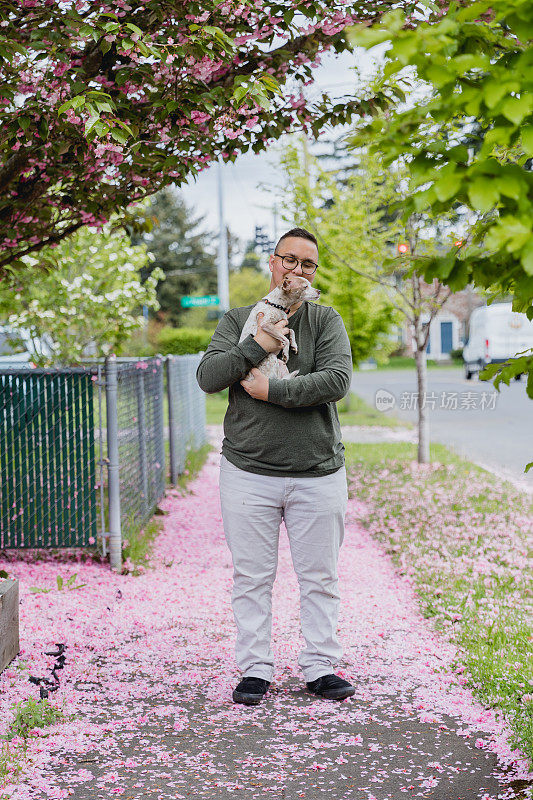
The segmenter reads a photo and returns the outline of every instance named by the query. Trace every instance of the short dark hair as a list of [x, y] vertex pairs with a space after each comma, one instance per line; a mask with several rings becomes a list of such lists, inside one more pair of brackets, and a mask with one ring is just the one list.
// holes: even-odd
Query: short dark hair
[[309, 240], [314, 243], [318, 251], [318, 244], [317, 240], [313, 234], [305, 229], [297, 227], [290, 230], [282, 235], [276, 245], [275, 250], [276, 252], [282, 240], [289, 237], [296, 237], [303, 238]]

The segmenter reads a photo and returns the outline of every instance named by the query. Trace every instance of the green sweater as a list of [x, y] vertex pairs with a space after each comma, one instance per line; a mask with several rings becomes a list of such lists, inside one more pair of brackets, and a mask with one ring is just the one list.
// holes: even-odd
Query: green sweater
[[225, 415], [222, 451], [227, 460], [239, 468], [252, 473], [285, 477], [310, 477], [326, 475], [339, 470], [344, 464], [344, 451], [336, 403], [348, 393], [352, 375], [352, 360], [350, 343], [341, 315], [332, 308], [305, 301], [288, 320], [289, 327], [294, 329], [298, 350], [297, 354], [290, 350], [287, 366], [290, 372], [299, 368], [299, 374], [291, 379], [269, 378], [268, 402], [252, 398], [239, 383], [247, 373], [264, 359], [267, 353], [250, 335], [239, 344], [240, 334], [254, 304], [229, 310], [220, 320], [196, 372], [197, 382], [205, 393], [219, 392], [229, 386], [229, 404]]

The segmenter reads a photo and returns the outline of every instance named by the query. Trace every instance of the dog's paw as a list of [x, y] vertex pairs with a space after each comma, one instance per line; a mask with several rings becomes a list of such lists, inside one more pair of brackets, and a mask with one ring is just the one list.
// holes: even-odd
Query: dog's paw
[[296, 343], [295, 342], [292, 346], [292, 349], [295, 354], [299, 353], [298, 352], [298, 347]]
[[299, 369], [296, 370], [283, 376], [284, 381], [285, 380], [288, 380], [298, 375], [299, 371]]

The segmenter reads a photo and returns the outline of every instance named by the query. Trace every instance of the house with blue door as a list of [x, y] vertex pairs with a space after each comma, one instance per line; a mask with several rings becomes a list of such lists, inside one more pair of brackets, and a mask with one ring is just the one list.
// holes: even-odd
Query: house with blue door
[[[486, 298], [470, 285], [463, 290], [451, 295], [431, 321], [427, 350], [427, 357], [439, 361], [451, 360], [451, 351], [462, 347], [468, 335], [468, 324], [472, 311], [479, 306], [486, 305]], [[412, 339], [414, 330], [411, 325], [406, 324], [399, 334], [399, 343], [403, 355], [413, 356]], [[422, 282], [421, 293], [425, 296], [434, 295], [435, 287]], [[429, 313], [421, 315], [421, 321], [427, 323], [429, 319]]]

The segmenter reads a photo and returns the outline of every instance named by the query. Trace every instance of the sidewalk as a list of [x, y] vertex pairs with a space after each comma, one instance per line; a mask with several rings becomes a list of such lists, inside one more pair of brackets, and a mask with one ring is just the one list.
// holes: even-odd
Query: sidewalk
[[[24, 655], [33, 674], [44, 673], [43, 641], [66, 641], [70, 649], [56, 701], [67, 698], [67, 711], [77, 714], [72, 722], [38, 732], [28, 748], [34, 765], [12, 795], [16, 800], [70, 797], [75, 800], [202, 798], [218, 800], [272, 797], [287, 800], [396, 800], [415, 797], [436, 800], [492, 800], [516, 796], [498, 776], [506, 769], [506, 782], [526, 776], [525, 765], [507, 746], [507, 731], [492, 712], [473, 701], [462, 677], [448, 670], [454, 649], [432, 633], [430, 623], [420, 616], [407, 578], [397, 576], [389, 559], [358, 521], [362, 506], [354, 497], [349, 502], [339, 568], [341, 607], [338, 630], [346, 652], [338, 673], [355, 683], [356, 695], [339, 704], [307, 694], [296, 660], [302, 641], [299, 629], [298, 586], [292, 568], [285, 528], [282, 523], [278, 574], [273, 595], [273, 644], [277, 662], [274, 684], [260, 707], [233, 705], [230, 693], [240, 678], [233, 661], [234, 627], [230, 601], [232, 567], [222, 528], [218, 493], [219, 431], [213, 433], [217, 445], [185, 498], [171, 491], [161, 505], [169, 513], [156, 548], [154, 569], [139, 577], [111, 574], [107, 566], [95, 564], [26, 563], [18, 567], [22, 585], [21, 626]], [[0, 677], [0, 717], [5, 713], [7, 690], [11, 702], [34, 692], [13, 665]], [[74, 572], [90, 586], [80, 591], [28, 594], [28, 586], [52, 585], [59, 570], [64, 576]]]

